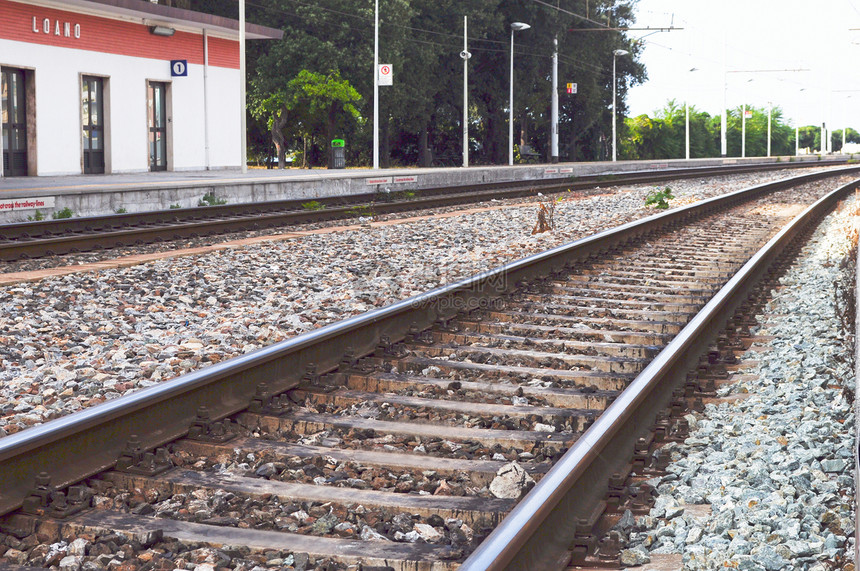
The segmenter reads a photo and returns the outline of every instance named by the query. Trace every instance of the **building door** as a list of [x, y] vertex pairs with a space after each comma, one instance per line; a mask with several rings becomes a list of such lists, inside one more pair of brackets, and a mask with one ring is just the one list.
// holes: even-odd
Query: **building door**
[[81, 102], [83, 163], [83, 173], [88, 174], [105, 173], [105, 157], [104, 106], [103, 102], [104, 86], [103, 78], [89, 76], [82, 76]]
[[166, 108], [166, 83], [160, 82], [148, 82], [148, 117], [149, 137], [150, 171], [162, 171], [167, 170], [167, 131]]
[[1, 68], [0, 73], [0, 91], [2, 114], [2, 149], [3, 171], [4, 176], [26, 176], [28, 172], [26, 112], [25, 74], [23, 70], [12, 68]]

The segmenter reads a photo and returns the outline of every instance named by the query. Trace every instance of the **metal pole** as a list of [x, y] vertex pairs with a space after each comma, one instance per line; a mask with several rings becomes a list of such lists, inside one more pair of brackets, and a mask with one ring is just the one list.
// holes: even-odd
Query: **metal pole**
[[373, 71], [374, 79], [373, 83], [374, 87], [373, 122], [373, 169], [379, 169], [379, 80], [378, 76], [379, 62], [379, 39], [378, 35], [379, 21], [379, 1], [375, 0], [374, 31], [374, 62]]
[[511, 32], [511, 45], [510, 68], [510, 83], [509, 106], [509, 165], [513, 165], [513, 122], [514, 118], [513, 105], [513, 92], [514, 70], [513, 66], [514, 60], [514, 30], [512, 27]]
[[[4, 109], [3, 99], [4, 98], [0, 97], [0, 117], [2, 117]], [[2, 158], [2, 153], [4, 149], [3, 143], [5, 142], [0, 137], [0, 158]], [[4, 175], [3, 161], [0, 159], [0, 177], [3, 177]], [[2, 73], [0, 73], [0, 91], [2, 91], [3, 77]]]
[[826, 123], [822, 123], [820, 139], [821, 139], [820, 144], [820, 154], [826, 154], [827, 150], [826, 141]]
[[772, 107], [772, 102], [768, 102], [768, 129], [767, 134], [768, 132], [767, 149], [767, 157], [769, 158], [771, 155], [771, 129]]
[[[845, 153], [844, 149], [846, 142], [847, 121], [843, 118], [842, 141], [842, 146], [840, 150], [840, 155]], [[850, 95], [843, 101], [843, 115], [845, 115], [845, 109], [847, 105], [847, 99], [851, 97]]]
[[617, 56], [613, 53], [613, 68], [612, 81], [613, 85], [612, 100], [612, 161], [614, 162], [617, 160], [616, 155], [616, 64]]
[[469, 149], [468, 120], [468, 60], [470, 55], [468, 51], [468, 29], [467, 16], [464, 16], [464, 49], [462, 55], [464, 62], [463, 106], [463, 167], [469, 167], [469, 157], [468, 159]]
[[209, 64], [208, 31], [205, 27], [203, 30], [204, 56], [203, 77], [203, 100], [204, 122], [204, 139], [205, 161], [205, 169], [209, 171], [211, 167], [210, 152], [209, 123], [208, 86]]
[[723, 99], [723, 109], [724, 111], [721, 118], [721, 157], [727, 157], [727, 118], [728, 114], [727, 97], [727, 82], [726, 51], [726, 47], [727, 41], [726, 34], [724, 31], [723, 69], [724, 80]]
[[746, 111], [746, 105], [744, 102], [742, 108], [743, 109], [742, 114], [742, 140], [741, 157], [745, 159], [745, 133]]
[[688, 101], [685, 101], [685, 142], [686, 156], [686, 160], [690, 160], [690, 130], [689, 109], [689, 105]]
[[241, 115], [240, 129], [241, 137], [241, 173], [247, 173], [247, 137], [246, 100], [246, 62], [245, 43], [246, 39], [245, 8], [245, 0], [239, 0], [239, 16], [240, 70], [240, 93]]
[[552, 77], [551, 121], [551, 163], [559, 163], [559, 135], [558, 131], [559, 115], [558, 75], [558, 41], [556, 36], [554, 42]]
[[[689, 108], [690, 86], [689, 80], [686, 85], [685, 108], [685, 136], [686, 158], [688, 161], [690, 158], [690, 119]], [[689, 69], [689, 73], [697, 72], [699, 68], [693, 67]]]
[[[795, 132], [795, 156], [799, 156], [799, 119], [796, 119], [797, 122]], [[798, 110], [800, 109], [802, 96], [801, 94], [806, 88], [802, 88], [798, 91], [797, 102], [797, 106]]]
[[[832, 68], [831, 66], [828, 76], [828, 111], [826, 117], [831, 123], [831, 125], [835, 125], [835, 121], [833, 119], [833, 75]], [[826, 150], [828, 154], [832, 153], [832, 139], [828, 133]]]

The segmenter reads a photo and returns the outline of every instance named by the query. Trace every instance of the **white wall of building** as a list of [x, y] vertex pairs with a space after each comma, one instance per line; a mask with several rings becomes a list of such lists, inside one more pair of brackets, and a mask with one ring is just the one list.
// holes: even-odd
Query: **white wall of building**
[[[109, 172], [118, 173], [144, 172], [149, 170], [147, 110], [147, 81], [163, 81], [169, 84], [173, 157], [172, 170], [202, 170], [206, 168], [204, 118], [204, 69], [202, 65], [189, 65], [188, 77], [171, 77], [169, 61], [140, 58], [5, 40], [0, 39], [0, 66], [18, 67], [35, 70], [38, 175], [42, 176], [78, 174], [82, 173], [82, 152], [80, 90], [80, 75], [92, 75], [107, 78], [106, 87], [109, 91], [110, 109], [106, 109], [110, 146]], [[210, 168], [236, 168], [240, 166], [239, 70], [210, 66], [208, 75]]]
[[[240, 101], [239, 85], [240, 75], [238, 70], [210, 67], [209, 72], [210, 85], [209, 90], [210, 159], [213, 165], [224, 165], [236, 168], [241, 167], [241, 117], [238, 112], [242, 107]], [[222, 86], [230, 85], [229, 89], [222, 88], [217, 98], [212, 96], [215, 85]], [[225, 142], [232, 142], [232, 145]]]

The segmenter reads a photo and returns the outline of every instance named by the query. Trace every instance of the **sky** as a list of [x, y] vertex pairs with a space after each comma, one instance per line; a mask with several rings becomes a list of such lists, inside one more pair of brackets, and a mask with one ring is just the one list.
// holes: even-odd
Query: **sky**
[[846, 125], [860, 131], [860, 0], [669, 0], [639, 0], [634, 4], [637, 15], [636, 27], [668, 27], [683, 28], [668, 32], [630, 31], [627, 36], [644, 41], [640, 59], [647, 68], [648, 81], [629, 90], [627, 98], [628, 115], [652, 114], [674, 98], [681, 106], [687, 97], [691, 106], [714, 115], [722, 115], [725, 84], [725, 100], [730, 109], [744, 103], [765, 109], [770, 101], [781, 108], [789, 124], [801, 126], [827, 124], [828, 129], [841, 129]]

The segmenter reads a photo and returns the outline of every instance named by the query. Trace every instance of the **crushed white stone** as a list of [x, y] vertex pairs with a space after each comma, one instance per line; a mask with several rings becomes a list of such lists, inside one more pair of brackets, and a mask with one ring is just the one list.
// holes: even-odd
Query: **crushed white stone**
[[[0, 288], [0, 437], [14, 432], [346, 318], [633, 219], [654, 213], [644, 206], [644, 198], [654, 185], [607, 189], [607, 194], [577, 199], [573, 192], [555, 206], [556, 231], [531, 235], [536, 219], [536, 207], [517, 205], [507, 208], [388, 226], [315, 235], [192, 257], [178, 257], [128, 268], [76, 274]], [[783, 171], [671, 182], [675, 206], [795, 174], [801, 171]]]
[[[649, 516], [637, 518], [635, 524], [626, 530], [631, 550], [653, 554], [682, 553], [685, 570], [740, 569], [756, 571], [853, 569], [855, 522], [854, 506], [855, 422], [854, 396], [856, 380], [853, 360], [854, 340], [841, 328], [839, 308], [834, 303], [834, 285], [845, 282], [839, 263], [846, 256], [858, 224], [852, 205], [828, 217], [774, 291], [757, 334], [774, 337], [765, 352], [749, 352], [742, 357], [756, 363], [738, 382], [721, 388], [722, 394], [747, 397], [708, 405], [703, 413], [687, 415], [693, 429], [684, 444], [671, 445], [673, 461], [665, 477], [654, 482], [660, 495]], [[692, 504], [710, 505], [710, 516], [699, 510], [684, 510]]]

